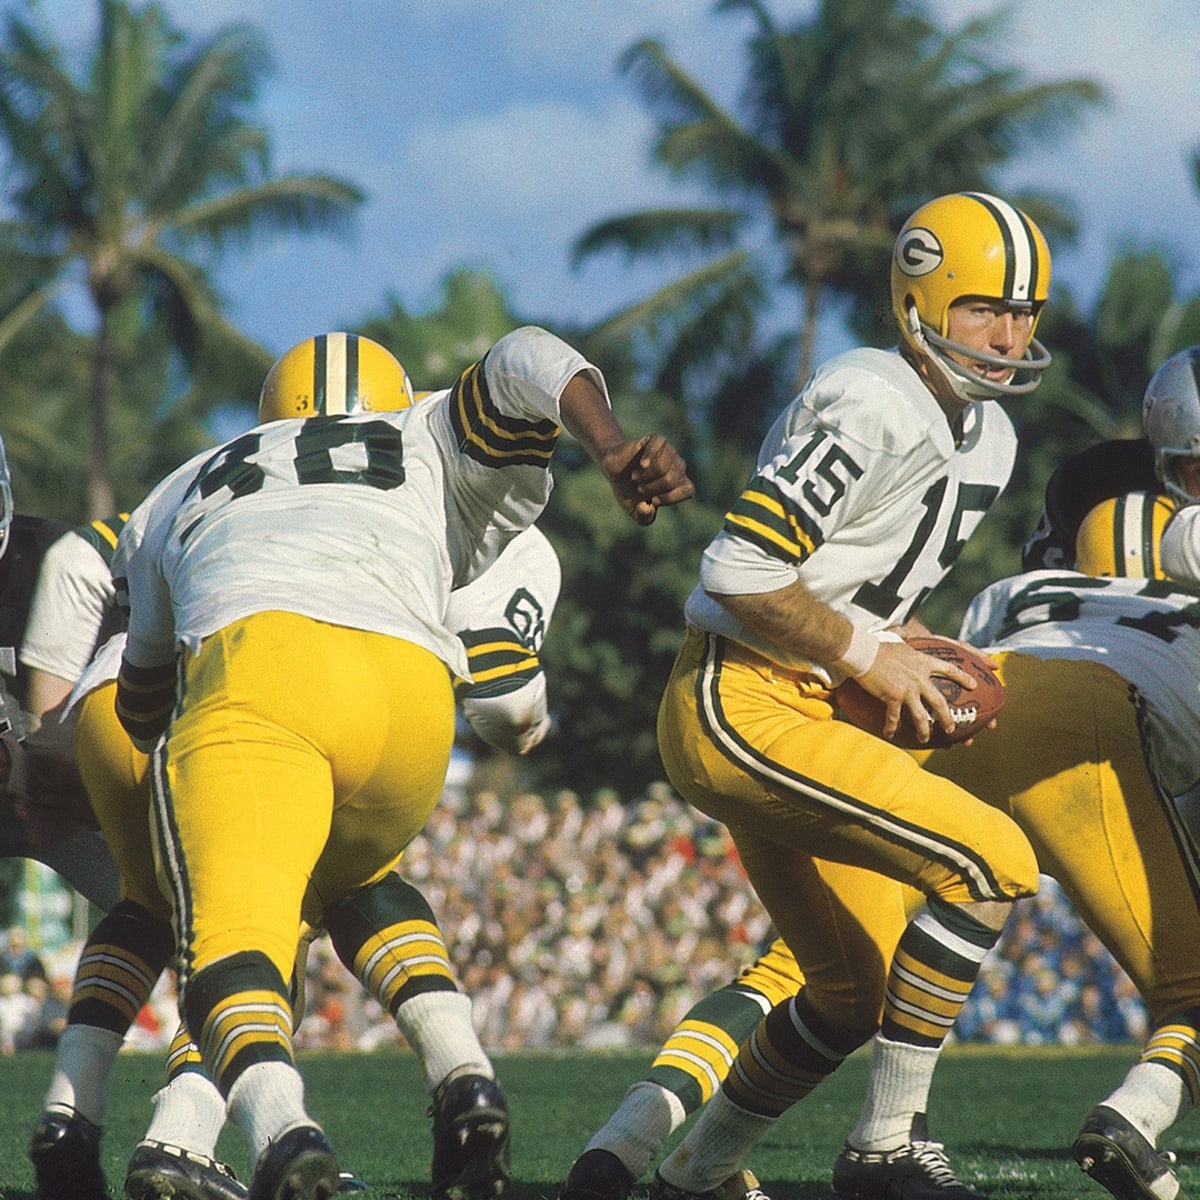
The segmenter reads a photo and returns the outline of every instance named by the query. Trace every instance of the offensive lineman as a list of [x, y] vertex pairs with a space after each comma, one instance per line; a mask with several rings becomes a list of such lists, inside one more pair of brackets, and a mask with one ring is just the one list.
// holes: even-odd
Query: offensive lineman
[[[152, 768], [156, 825], [183, 945], [182, 1005], [209, 1071], [256, 1156], [251, 1199], [328, 1197], [337, 1187], [337, 1163], [329, 1143], [304, 1110], [302, 1082], [292, 1063], [287, 978], [306, 883], [311, 879], [336, 940], [330, 910], [383, 877], [438, 800], [453, 734], [451, 675], [467, 677], [467, 654], [443, 624], [449, 590], [478, 576], [541, 510], [549, 496], [549, 465], [562, 423], [607, 477], [623, 509], [642, 525], [694, 492], [678, 453], [660, 436], [628, 440], [613, 419], [599, 371], [543, 329], [523, 328], [502, 339], [450, 391], [406, 411], [278, 423], [261, 427], [172, 473], [133, 515], [117, 551], [129, 585], [130, 628], [118, 684], [118, 713], [134, 739], [149, 748], [162, 732]], [[279, 665], [287, 664], [287, 685], [276, 682]]]
[[[963, 193], [931, 200], [909, 218], [897, 239], [892, 268], [893, 306], [902, 339], [899, 351], [855, 350], [822, 366], [766, 435], [755, 476], [704, 555], [699, 585], [687, 602], [687, 636], [659, 711], [659, 744], [669, 779], [688, 801], [729, 828], [755, 890], [807, 977], [802, 988], [771, 1008], [742, 1047], [727, 1078], [654, 1178], [656, 1200], [710, 1196], [730, 1200], [756, 1190], [756, 1181], [739, 1164], [775, 1121], [881, 1027], [874, 1045], [882, 1070], [927, 1084], [937, 1052], [1015, 901], [1037, 889], [1037, 863], [1016, 824], [967, 792], [921, 771], [901, 749], [832, 718], [831, 688], [849, 675], [886, 702], [890, 731], [906, 710], [922, 736], [952, 720], [932, 676], [943, 673], [970, 686], [972, 679], [880, 634], [910, 621], [923, 596], [948, 572], [966, 539], [1008, 481], [1015, 453], [1012, 425], [994, 398], [1028, 393], [1050, 359], [1033, 335], [1049, 287], [1049, 250], [1028, 216], [992, 195]], [[862, 1154], [888, 1141], [904, 1159], [912, 1182], [952, 1175], [943, 1155], [910, 1121], [881, 1120], [862, 1137]], [[905, 913], [904, 887], [921, 890], [926, 902], [910, 923]]]
[[[107, 835], [114, 840], [124, 877], [123, 926], [101, 923], [81, 957], [72, 1014], [32, 1150], [44, 1199], [105, 1195], [97, 1153], [108, 1071], [135, 1012], [158, 974], [153, 965], [164, 954], [169, 909], [158, 891], [147, 831], [149, 799], [145, 756], [132, 749], [112, 710], [122, 638], [113, 638], [77, 684], [79, 759]], [[433, 1193], [436, 1198], [491, 1197], [501, 1190], [509, 1174], [506, 1106], [489, 1061], [473, 1031], [469, 1000], [457, 990], [437, 921], [418, 892], [394, 874], [353, 901], [388, 919], [393, 941], [375, 948], [366, 985], [388, 1008], [416, 1053], [433, 1100]], [[561, 583], [557, 557], [540, 531], [532, 527], [517, 537], [481, 577], [451, 594], [446, 623], [465, 644], [473, 681], [455, 681], [464, 714], [480, 737], [496, 748], [523, 755], [539, 743], [549, 726], [544, 676], [537, 655]], [[154, 1096], [155, 1117], [130, 1161], [125, 1187], [132, 1200], [171, 1195], [189, 1200], [233, 1200], [247, 1193], [228, 1168], [211, 1157], [225, 1116], [223, 1100], [200, 1068], [199, 1056], [182, 1028], [168, 1056], [168, 1083]], [[413, 402], [407, 375], [389, 352], [368, 339], [332, 333], [304, 341], [283, 356], [268, 375], [259, 400], [262, 422], [315, 414], [400, 409]], [[74, 628], [94, 609], [98, 626], [106, 605], [82, 603], [80, 593], [112, 601], [108, 562], [78, 539], [64, 538], [53, 559], [62, 567], [39, 586], [71, 601], [58, 604], [59, 617], [74, 616]], [[54, 699], [71, 687], [61, 666], [42, 689]], [[363, 976], [352, 956], [359, 943], [351, 939], [348, 968]], [[345, 1172], [340, 1192], [361, 1189]]]

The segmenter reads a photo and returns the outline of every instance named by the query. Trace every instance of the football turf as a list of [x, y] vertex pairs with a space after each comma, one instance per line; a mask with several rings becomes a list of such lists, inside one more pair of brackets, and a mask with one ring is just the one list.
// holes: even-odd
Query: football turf
[[[1119, 1080], [1136, 1055], [1133, 1045], [1088, 1049], [1029, 1049], [952, 1048], [939, 1064], [930, 1107], [931, 1131], [944, 1143], [959, 1176], [997, 1200], [1037, 1197], [1049, 1200], [1105, 1200], [1109, 1194], [1079, 1172], [1069, 1147], [1087, 1110]], [[301, 1058], [310, 1111], [327, 1129], [343, 1164], [372, 1185], [367, 1200], [428, 1197], [430, 1140], [426, 1098], [412, 1055], [397, 1051], [368, 1054], [309, 1053]], [[495, 1056], [512, 1111], [514, 1180], [506, 1200], [553, 1200], [562, 1177], [586, 1141], [648, 1064], [645, 1053]], [[773, 1200], [829, 1200], [829, 1169], [857, 1114], [869, 1060], [860, 1052], [809, 1098], [791, 1110], [748, 1160]], [[26, 1053], [0, 1060], [0, 1196], [5, 1200], [31, 1200], [35, 1190], [25, 1149], [53, 1063], [48, 1053]], [[123, 1196], [124, 1162], [148, 1121], [151, 1095], [161, 1082], [161, 1057], [124, 1055], [117, 1061], [103, 1145], [104, 1164], [113, 1197]], [[1168, 1134], [1164, 1145], [1180, 1154], [1183, 1190], [1195, 1195], [1200, 1188], [1200, 1120], [1190, 1118]], [[247, 1179], [247, 1155], [237, 1134], [226, 1130], [219, 1151]], [[634, 1197], [645, 1197], [647, 1180], [641, 1180]]]

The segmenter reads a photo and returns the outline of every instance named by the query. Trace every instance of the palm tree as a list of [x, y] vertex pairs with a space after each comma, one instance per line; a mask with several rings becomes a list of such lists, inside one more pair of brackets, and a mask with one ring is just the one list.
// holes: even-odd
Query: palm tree
[[[1015, 70], [988, 65], [984, 51], [997, 19], [972, 20], [947, 34], [925, 15], [920, 0], [821, 0], [812, 19], [782, 30], [773, 20], [764, 0], [718, 0], [717, 11], [750, 13], [757, 27], [749, 43], [743, 121], [727, 110], [655, 40], [641, 41], [622, 60], [660, 120], [654, 156], [677, 177], [703, 182], [722, 204], [641, 212], [609, 219], [588, 230], [575, 246], [578, 258], [615, 246], [635, 255], [697, 251], [710, 256], [695, 269], [606, 322], [597, 333], [627, 337], [632, 329], [668, 340], [667, 359], [677, 337], [714, 354], [744, 354], [753, 336], [751, 316], [761, 305], [746, 281], [764, 274], [750, 252], [750, 239], [765, 217], [775, 252], [782, 252], [781, 283], [802, 293], [797, 381], [805, 380], [813, 365], [818, 317], [830, 293], [859, 306], [859, 317], [877, 314], [894, 236], [907, 213], [923, 200], [943, 192], [991, 187], [994, 174], [1024, 138], [1052, 133], [1101, 95], [1096, 85], [1083, 79], [1023, 87]], [[1031, 213], [1054, 228], [1068, 223], [1061, 208], [1044, 198]]]
[[270, 356], [225, 321], [197, 248], [215, 251], [258, 230], [330, 228], [345, 220], [362, 197], [356, 187], [324, 175], [270, 175], [267, 134], [244, 120], [268, 61], [261, 41], [247, 26], [229, 27], [197, 46], [187, 46], [156, 4], [137, 12], [124, 0], [101, 0], [100, 34], [85, 78], [76, 80], [56, 46], [15, 15], [8, 18], [6, 47], [0, 55], [0, 128], [8, 147], [12, 181], [8, 194], [17, 216], [0, 224], [0, 256], [18, 255], [25, 265], [26, 288], [0, 315], [0, 349], [81, 278], [95, 316], [90, 375], [90, 439], [86, 508], [90, 517], [113, 512], [110, 431], [119, 357], [149, 325], [158, 324], [190, 373], [206, 367], [229, 373], [241, 361], [260, 379]]

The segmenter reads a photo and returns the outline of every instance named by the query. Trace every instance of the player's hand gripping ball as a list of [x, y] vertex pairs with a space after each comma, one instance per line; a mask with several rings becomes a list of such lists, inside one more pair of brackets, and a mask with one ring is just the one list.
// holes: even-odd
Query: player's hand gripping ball
[[[975, 689], [969, 689], [946, 677], [934, 676], [934, 682], [947, 701], [955, 720], [955, 731], [948, 734], [934, 723], [928, 743], [920, 743], [910, 717], [904, 712], [892, 743], [904, 749], [923, 749], [942, 748], [963, 742], [982, 730], [1002, 709], [1005, 698], [1004, 686], [981, 654], [958, 642], [938, 636], [915, 636], [904, 640], [913, 648], [953, 663], [973, 676], [977, 682]], [[847, 679], [833, 691], [833, 701], [844, 718], [865, 731], [881, 736], [886, 712], [885, 703], [868, 693], [855, 679]]]

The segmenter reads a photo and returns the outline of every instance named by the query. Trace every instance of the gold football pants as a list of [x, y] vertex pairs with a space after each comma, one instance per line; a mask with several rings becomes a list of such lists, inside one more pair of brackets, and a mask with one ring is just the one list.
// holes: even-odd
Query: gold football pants
[[1031, 846], [1011, 818], [947, 780], [922, 770], [905, 751], [833, 717], [826, 690], [808, 674], [787, 671], [731, 641], [689, 629], [659, 708], [659, 748], [671, 783], [691, 804], [728, 827], [757, 894], [802, 968], [813, 1007], [837, 1024], [872, 1030], [879, 1019], [886, 976], [898, 941], [907, 924], [906, 885], [951, 903], [1015, 899], [1037, 891], [1038, 870]]
[[[240, 951], [255, 950], [267, 956], [285, 981], [291, 973], [304, 914], [319, 923], [323, 908], [385, 875], [423, 825], [441, 794], [453, 739], [454, 715], [450, 676], [444, 664], [429, 651], [393, 637], [326, 624], [289, 613], [262, 612], [238, 621], [207, 638], [196, 655], [185, 655], [177, 714], [154, 757], [153, 789], [163, 865], [189, 974]], [[311, 909], [301, 913], [306, 890], [311, 893]]]
[[1155, 1021], [1200, 1001], [1200, 889], [1197, 885], [1194, 854], [1171, 802], [1154, 783], [1143, 753], [1136, 692], [1125, 679], [1098, 663], [999, 652], [1000, 676], [1009, 689], [996, 729], [981, 732], [970, 746], [920, 753], [926, 770], [948, 779], [1014, 817], [1032, 843], [1042, 871], [1058, 882], [1078, 913], [1134, 981]]
[[80, 703], [75, 733], [76, 762], [100, 827], [120, 871], [122, 899], [134, 901], [163, 920], [170, 917], [170, 904], [158, 886], [151, 836], [148, 756], [136, 749], [117, 718], [115, 708], [116, 680], [94, 689]]

